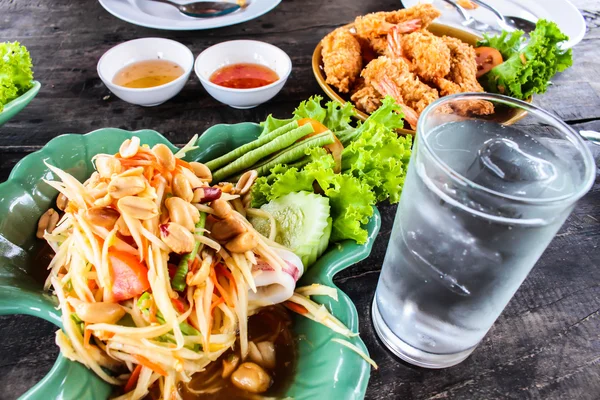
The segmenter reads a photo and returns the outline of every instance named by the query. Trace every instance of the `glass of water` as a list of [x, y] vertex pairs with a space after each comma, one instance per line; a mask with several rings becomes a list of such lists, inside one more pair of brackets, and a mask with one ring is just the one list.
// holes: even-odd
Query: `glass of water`
[[[470, 355], [510, 300], [574, 207], [574, 203], [590, 189], [595, 178], [595, 166], [591, 153], [579, 135], [554, 116], [530, 104], [499, 95], [473, 93], [447, 96], [430, 105], [420, 116], [413, 152], [373, 304], [373, 320], [378, 335], [391, 351], [409, 363], [430, 368], [443, 368], [458, 364]], [[520, 109], [527, 111], [527, 116], [512, 126], [493, 121]], [[486, 117], [474, 114], [490, 102], [495, 109], [495, 115]]]

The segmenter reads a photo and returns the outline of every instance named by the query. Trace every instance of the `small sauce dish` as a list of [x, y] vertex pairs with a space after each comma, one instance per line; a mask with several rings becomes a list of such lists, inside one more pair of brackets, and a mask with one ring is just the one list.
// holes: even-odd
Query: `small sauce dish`
[[[181, 91], [188, 79], [193, 67], [194, 59], [192, 52], [185, 45], [172, 40], [160, 38], [143, 38], [124, 42], [108, 50], [100, 59], [97, 66], [98, 75], [111, 92], [123, 100], [130, 103], [143, 106], [155, 106], [161, 104], [175, 96]], [[184, 71], [177, 78], [161, 85], [141, 88], [137, 87], [133, 88], [119, 85], [114, 82], [117, 74], [133, 64], [152, 60], [164, 60], [178, 65]]]
[[[259, 41], [247, 40], [236, 40], [219, 43], [204, 50], [196, 59], [194, 66], [195, 72], [206, 91], [215, 99], [231, 107], [241, 109], [247, 109], [255, 107], [273, 98], [283, 88], [292, 68], [291, 59], [284, 51], [273, 45]], [[230, 87], [222, 86], [212, 82], [211, 78], [216, 71], [228, 66], [232, 66], [238, 64], [259, 64], [271, 70], [277, 75], [278, 79], [273, 82], [263, 86], [248, 88]]]

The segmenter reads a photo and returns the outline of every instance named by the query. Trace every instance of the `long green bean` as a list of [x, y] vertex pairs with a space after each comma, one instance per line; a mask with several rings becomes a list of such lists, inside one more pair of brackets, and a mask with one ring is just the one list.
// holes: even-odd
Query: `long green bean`
[[[184, 291], [186, 284], [186, 277], [190, 266], [197, 254], [200, 246], [200, 243], [197, 239], [191, 252], [186, 254], [181, 258], [179, 263], [175, 274], [172, 279], [171, 284], [172, 288], [177, 291]], [[195, 229], [203, 229], [205, 225], [206, 219], [206, 213], [199, 211], [200, 217], [199, 221], [195, 224]], [[195, 233], [201, 235], [203, 233]]]
[[292, 130], [298, 128], [298, 121], [293, 121], [285, 125], [266, 134], [262, 135], [257, 139], [244, 145], [239, 147], [224, 155], [208, 162], [205, 164], [212, 172], [232, 161], [240, 157], [250, 151], [255, 149]]
[[292, 145], [299, 139], [315, 131], [311, 124], [306, 124], [282, 135], [274, 139], [260, 147], [250, 151], [224, 167], [213, 172], [213, 182], [219, 182], [239, 172], [250, 168], [256, 163], [262, 159], [272, 154], [281, 150], [285, 150]]
[[278, 164], [288, 164], [300, 159], [306, 155], [305, 151], [310, 148], [321, 147], [329, 144], [334, 143], [335, 139], [334, 135], [331, 131], [327, 131], [314, 136], [313, 136], [293, 145], [281, 153], [260, 165], [252, 167], [257, 172], [259, 176], [263, 176], [269, 174], [271, 169]]

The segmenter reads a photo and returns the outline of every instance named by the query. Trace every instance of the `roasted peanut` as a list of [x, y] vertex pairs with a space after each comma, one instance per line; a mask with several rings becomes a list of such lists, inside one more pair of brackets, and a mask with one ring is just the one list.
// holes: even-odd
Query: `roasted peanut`
[[228, 250], [234, 253], [243, 253], [250, 250], [254, 249], [258, 244], [257, 240], [253, 234], [249, 232], [245, 232], [235, 237], [232, 241], [231, 239], [225, 246]]
[[189, 163], [192, 168], [195, 175], [199, 178], [208, 182], [212, 181], [212, 174], [209, 168], [205, 165], [201, 163], [197, 162], [191, 162]]
[[116, 303], [103, 302], [87, 303], [73, 297], [69, 297], [67, 301], [73, 306], [75, 312], [80, 319], [91, 324], [98, 323], [114, 324], [115, 323], [124, 316], [126, 311], [120, 305]]
[[121, 216], [117, 219], [116, 224], [116, 226], [119, 233], [124, 236], [131, 236], [131, 233], [123, 217]]
[[106, 182], [99, 182], [93, 187], [88, 189], [88, 192], [94, 199], [98, 199], [104, 197], [108, 192], [108, 186]]
[[122, 166], [120, 162], [114, 157], [107, 155], [100, 155], [95, 158], [95, 165], [100, 177], [105, 178], [110, 178], [114, 174], [119, 174], [122, 170]]
[[227, 201], [221, 199], [217, 199], [217, 200], [212, 201], [211, 206], [214, 212], [215, 216], [221, 219], [224, 219], [230, 216], [232, 211], [231, 207]]
[[179, 197], [188, 202], [191, 202], [194, 196], [190, 182], [186, 179], [184, 175], [180, 174], [176, 174], [173, 178], [172, 187], [173, 192], [175, 196]]
[[236, 354], [235, 353], [231, 353], [222, 361], [223, 369], [221, 377], [225, 379], [229, 377], [237, 367], [238, 366], [240, 361], [240, 357]]
[[220, 188], [216, 187], [200, 187], [198, 188], [194, 188], [194, 196], [192, 200], [193, 203], [205, 203], [213, 201], [220, 198], [222, 193]]
[[234, 190], [234, 185], [228, 182], [223, 182], [225, 183], [219, 183], [218, 186], [220, 188], [222, 192], [232, 194]]
[[192, 188], [201, 187], [203, 187], [207, 185], [204, 181], [197, 177], [190, 169], [186, 168], [181, 168], [181, 172], [191, 184]]
[[194, 238], [190, 231], [183, 227], [183, 226], [173, 222], [160, 225], [159, 228], [162, 241], [174, 252], [180, 254], [191, 252], [194, 246]]
[[248, 193], [254, 183], [258, 177], [258, 174], [256, 170], [251, 170], [244, 173], [239, 179], [235, 187], [234, 193], [243, 195]]
[[125, 176], [127, 177], [115, 176], [111, 181], [108, 186], [108, 192], [113, 198], [118, 199], [128, 196], [136, 195], [144, 190], [146, 186], [143, 178], [138, 176]]
[[221, 220], [214, 223], [211, 230], [211, 235], [215, 240], [220, 241], [226, 241], [231, 239], [247, 231], [241, 222], [240, 222], [231, 216], [225, 219]]
[[41, 216], [38, 222], [38, 228], [36, 234], [36, 238], [42, 239], [45, 232], [51, 233], [54, 229], [59, 219], [59, 215], [54, 209], [50, 208]]
[[97, 207], [106, 207], [112, 204], [113, 198], [109, 195], [111, 194], [106, 194], [104, 197], [97, 199], [94, 201], [93, 205]]
[[141, 198], [133, 196], [127, 196], [118, 200], [117, 205], [120, 212], [129, 216], [137, 219], [144, 220], [152, 218], [158, 215], [158, 209], [156, 203], [151, 200], [147, 198]]
[[67, 206], [69, 200], [68, 199], [64, 194], [60, 193], [59, 193], [57, 197], [56, 202], [57, 208], [58, 208], [62, 211], [64, 211]]
[[131, 168], [123, 172], [118, 175], [120, 177], [143, 176], [144, 168], [140, 166], [140, 167]]
[[195, 225], [199, 220], [199, 213], [197, 209], [189, 203], [178, 197], [171, 197], [164, 202], [169, 214], [171, 221], [180, 224], [190, 231], [194, 230]]
[[166, 145], [162, 144], [157, 144], [152, 148], [152, 152], [155, 156], [157, 160], [159, 165], [166, 169], [168, 171], [174, 171], [176, 164], [176, 159], [173, 153]]
[[231, 380], [234, 385], [240, 389], [253, 393], [264, 393], [270, 386], [271, 382], [271, 378], [265, 370], [257, 364], [250, 362], [243, 362], [240, 366], [231, 376]]
[[101, 178], [100, 174], [96, 171], [91, 174], [91, 175], [83, 184], [86, 188], [90, 187], [94, 187], [99, 183]]
[[122, 158], [128, 158], [132, 157], [136, 155], [140, 147], [140, 141], [139, 137], [133, 136], [132, 138], [124, 141], [120, 147], [119, 153]]
[[86, 210], [85, 213], [86, 218], [94, 225], [101, 226], [109, 230], [112, 230], [117, 221], [120, 216], [119, 212], [109, 207], [93, 207]]

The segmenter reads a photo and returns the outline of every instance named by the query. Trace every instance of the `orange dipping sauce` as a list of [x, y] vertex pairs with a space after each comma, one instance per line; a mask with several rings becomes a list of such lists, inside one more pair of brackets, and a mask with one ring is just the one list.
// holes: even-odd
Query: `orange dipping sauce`
[[239, 63], [230, 65], [217, 69], [209, 78], [210, 82], [220, 86], [231, 88], [244, 89], [256, 88], [268, 85], [280, 79], [276, 72], [265, 66], [259, 64], [249, 63]]

